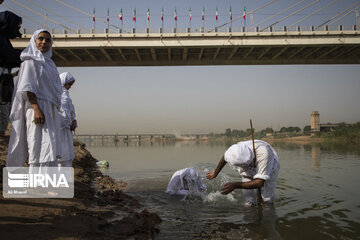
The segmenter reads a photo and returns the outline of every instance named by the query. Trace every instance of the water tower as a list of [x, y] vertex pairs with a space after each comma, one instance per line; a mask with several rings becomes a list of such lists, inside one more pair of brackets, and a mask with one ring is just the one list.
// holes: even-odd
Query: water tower
[[311, 135], [314, 136], [315, 136], [317, 132], [318, 134], [320, 131], [320, 115], [318, 111], [313, 111], [311, 114]]

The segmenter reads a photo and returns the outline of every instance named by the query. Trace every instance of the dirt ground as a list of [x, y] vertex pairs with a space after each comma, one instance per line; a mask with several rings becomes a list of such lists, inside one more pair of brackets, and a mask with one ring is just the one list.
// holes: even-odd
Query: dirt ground
[[1, 239], [118, 239], [152, 239], [154, 235], [158, 230], [158, 226], [161, 221], [160, 217], [156, 214], [148, 212], [136, 199], [126, 194], [122, 191], [127, 185], [123, 182], [116, 182], [111, 178], [102, 174], [97, 167], [96, 161], [80, 142], [75, 142], [74, 146], [76, 157], [74, 161], [75, 181], [75, 194], [74, 198], [68, 199], [38, 199], [32, 198], [24, 199], [4, 198], [2, 192], [2, 170], [5, 165], [9, 136], [0, 138], [0, 164], [1, 168], [0, 177], [0, 233]]

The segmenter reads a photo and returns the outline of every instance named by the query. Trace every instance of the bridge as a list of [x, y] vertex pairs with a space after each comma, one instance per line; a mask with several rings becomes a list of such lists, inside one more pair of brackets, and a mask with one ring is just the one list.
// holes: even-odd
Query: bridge
[[[325, 26], [319, 29], [312, 26], [289, 28], [285, 26], [281, 28], [270, 27], [263, 32], [257, 28], [252, 31], [241, 29], [235, 32], [229, 28], [222, 31], [206, 30], [195, 32], [186, 30], [182, 31], [162, 32], [160, 28], [158, 33], [149, 31], [130, 33], [132, 32], [116, 33], [111, 32], [99, 33], [89, 33], [83, 32], [72, 33], [53, 31], [53, 59], [59, 67], [72, 66], [157, 66], [222, 65], [307, 64], [360, 64], [360, 31], [358, 25], [352, 26], [341, 26], [333, 27]], [[26, 47], [32, 34], [25, 31], [23, 38], [12, 41], [14, 47], [21, 49]]]

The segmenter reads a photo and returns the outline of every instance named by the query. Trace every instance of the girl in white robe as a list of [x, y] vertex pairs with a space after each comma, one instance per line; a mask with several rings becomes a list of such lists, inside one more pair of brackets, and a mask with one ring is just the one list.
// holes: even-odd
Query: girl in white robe
[[10, 116], [10, 120], [13, 126], [10, 138], [7, 158], [6, 163], [7, 167], [22, 167], [28, 158], [29, 167], [38, 167], [57, 166], [58, 159], [61, 158], [60, 123], [58, 113], [61, 102], [61, 88], [59, 74], [55, 65], [51, 58], [52, 54], [52, 39], [50, 33], [44, 29], [36, 31], [33, 35], [28, 46], [23, 51], [20, 56], [22, 63], [20, 69], [18, 80], [15, 84], [13, 99], [13, 104]]
[[69, 95], [69, 90], [74, 83], [75, 79], [69, 72], [65, 72], [60, 74], [61, 84], [62, 86], [61, 105], [59, 113], [60, 117], [61, 136], [62, 148], [62, 157], [59, 161], [59, 166], [66, 167], [72, 167], [72, 163], [75, 156], [73, 146], [73, 137], [72, 132], [77, 126], [76, 116], [74, 106], [72, 103], [72, 100]]

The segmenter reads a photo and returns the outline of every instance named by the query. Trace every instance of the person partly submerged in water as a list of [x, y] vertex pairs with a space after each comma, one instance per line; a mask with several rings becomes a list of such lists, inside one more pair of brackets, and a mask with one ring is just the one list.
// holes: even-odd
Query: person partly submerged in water
[[242, 182], [228, 182], [222, 187], [221, 192], [224, 195], [228, 194], [237, 189], [242, 189], [245, 206], [252, 206], [259, 202], [257, 198], [257, 189], [261, 189], [261, 198], [264, 203], [273, 203], [275, 199], [276, 182], [280, 167], [278, 157], [274, 149], [266, 142], [259, 140], [255, 140], [255, 146], [256, 158], [252, 149], [252, 141], [248, 141], [240, 142], [231, 146], [220, 160], [216, 169], [207, 173], [206, 177], [210, 180], [216, 178], [219, 173], [228, 162], [233, 169], [238, 171], [242, 178]]

